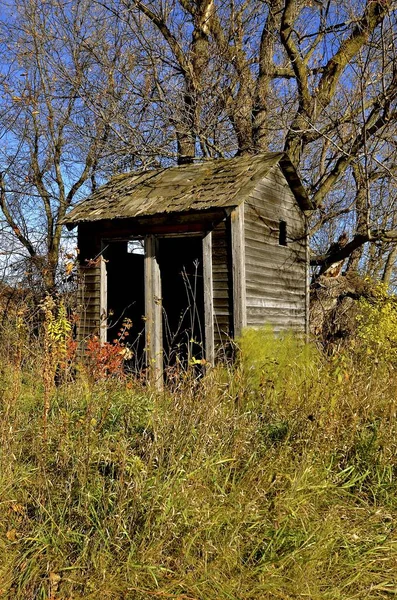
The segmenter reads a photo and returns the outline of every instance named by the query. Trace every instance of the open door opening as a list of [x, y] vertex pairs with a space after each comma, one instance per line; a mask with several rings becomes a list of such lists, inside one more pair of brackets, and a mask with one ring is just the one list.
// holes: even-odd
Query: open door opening
[[144, 316], [145, 312], [144, 293], [144, 252], [142, 239], [126, 241], [112, 241], [105, 244], [104, 257], [106, 261], [107, 281], [107, 341], [111, 342], [116, 339], [127, 323], [129, 327], [127, 341], [131, 354], [131, 358], [126, 364], [127, 368], [138, 374], [144, 367], [145, 329]]
[[165, 369], [179, 366], [185, 368], [189, 365], [199, 365], [205, 354], [204, 343], [204, 303], [202, 238], [198, 235], [189, 237], [180, 237], [160, 238], [159, 243], [159, 262], [161, 275], [162, 289], [163, 321], [163, 345], [164, 365]]

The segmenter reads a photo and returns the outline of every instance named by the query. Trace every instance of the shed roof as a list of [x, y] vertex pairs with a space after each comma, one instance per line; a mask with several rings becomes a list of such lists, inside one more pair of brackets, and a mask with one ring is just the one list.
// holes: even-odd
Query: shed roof
[[195, 211], [236, 206], [242, 202], [255, 187], [257, 182], [266, 176], [272, 168], [279, 164], [302, 210], [310, 210], [312, 205], [300, 181], [295, 169], [284, 152], [262, 154], [224, 159], [209, 160], [201, 163], [117, 175], [76, 206], [64, 219], [64, 223], [72, 227], [81, 222], [147, 216], [158, 214]]

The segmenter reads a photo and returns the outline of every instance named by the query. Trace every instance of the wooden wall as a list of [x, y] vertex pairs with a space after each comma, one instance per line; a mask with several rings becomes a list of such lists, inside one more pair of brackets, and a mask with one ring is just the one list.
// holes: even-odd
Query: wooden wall
[[78, 325], [78, 343], [83, 342], [93, 335], [100, 336], [101, 329], [101, 260], [100, 258], [95, 265], [89, 267], [85, 266], [81, 266], [79, 272], [78, 301], [79, 322]]
[[[245, 247], [247, 326], [258, 327], [269, 323], [275, 331], [290, 330], [303, 333], [307, 330], [308, 302], [307, 297], [308, 289], [306, 219], [299, 207], [278, 165], [272, 169], [267, 178], [258, 183], [246, 202], [244, 215]], [[279, 233], [280, 221], [285, 221], [287, 230], [287, 246], [279, 245]]]
[[78, 305], [79, 322], [77, 328], [77, 337], [79, 344], [83, 344], [90, 336], [96, 335], [100, 337], [102, 341], [106, 341], [106, 330], [104, 318], [106, 311], [106, 276], [105, 278], [106, 264], [101, 255], [101, 239], [95, 234], [95, 230], [91, 229], [85, 225], [80, 225], [78, 232], [79, 262]]
[[230, 338], [233, 336], [233, 308], [232, 303], [233, 299], [231, 265], [230, 226], [230, 219], [228, 218], [219, 223], [212, 231], [212, 267], [213, 289], [214, 332], [215, 354], [221, 357], [224, 350], [228, 347]]
[[[290, 329], [302, 333], [307, 331], [308, 307], [308, 289], [306, 220], [280, 168], [276, 165], [266, 178], [258, 183], [244, 204], [243, 215], [244, 228], [245, 280], [246, 324], [255, 327], [269, 324], [277, 331]], [[232, 251], [231, 242], [231, 220], [222, 209], [186, 218], [186, 223], [158, 219], [149, 219], [143, 223], [137, 220], [121, 220], [117, 222], [91, 223], [79, 225], [79, 236], [81, 283], [79, 287], [80, 323], [78, 336], [81, 341], [94, 334], [100, 334], [102, 316], [106, 294], [103, 283], [107, 278], [102, 276], [107, 263], [100, 260], [87, 263], [87, 259], [100, 258], [102, 239], [121, 239], [134, 235], [180, 233], [191, 231], [204, 232], [212, 231], [211, 244], [214, 330], [215, 353], [219, 358], [229, 349], [229, 340], [234, 336]], [[279, 245], [279, 221], [285, 221], [287, 225], [287, 246]]]

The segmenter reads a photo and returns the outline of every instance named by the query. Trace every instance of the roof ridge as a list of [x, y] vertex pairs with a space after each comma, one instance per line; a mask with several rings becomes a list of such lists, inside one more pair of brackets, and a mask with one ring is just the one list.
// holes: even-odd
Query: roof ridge
[[85, 200], [80, 203], [68, 213], [63, 223], [73, 225], [85, 221], [106, 220], [192, 211], [198, 212], [212, 208], [224, 208], [237, 206], [249, 195], [260, 179], [265, 178], [271, 169], [279, 164], [298, 202], [305, 211], [309, 206], [310, 202], [293, 165], [285, 152], [265, 152], [252, 155], [236, 156], [229, 159], [209, 159], [198, 163], [120, 174], [96, 190]]
[[225, 162], [226, 164], [236, 160], [236, 161], [244, 159], [256, 159], [260, 157], [270, 156], [274, 157], [278, 155], [281, 157], [287, 154], [283, 151], [267, 151], [259, 153], [240, 155], [235, 155], [229, 158], [223, 157], [201, 157], [201, 159], [196, 162], [188, 163], [180, 165], [177, 164], [166, 167], [159, 167], [155, 169], [146, 168], [129, 171], [126, 173], [118, 173], [112, 176], [103, 186], [119, 178], [122, 179], [137, 175], [138, 176], [151, 173], [158, 173], [166, 170], [168, 171], [172, 169], [187, 169], [193, 167], [198, 167], [207, 164]]

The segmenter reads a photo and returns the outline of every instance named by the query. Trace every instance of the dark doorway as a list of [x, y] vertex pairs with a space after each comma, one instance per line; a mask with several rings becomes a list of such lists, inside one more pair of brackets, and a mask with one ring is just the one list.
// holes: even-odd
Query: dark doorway
[[144, 366], [145, 329], [144, 316], [145, 312], [144, 295], [144, 259], [143, 240], [134, 240], [130, 241], [107, 242], [104, 254], [106, 260], [107, 280], [107, 341], [113, 342], [124, 329], [126, 323], [130, 326], [128, 330], [127, 344], [132, 353], [132, 358], [127, 362], [127, 367], [138, 373]]
[[204, 356], [204, 303], [202, 238], [198, 236], [187, 237], [163, 238], [159, 239], [159, 258], [162, 286], [163, 316], [163, 336], [164, 362], [165, 368], [179, 366], [185, 368], [190, 364], [199, 364]]

